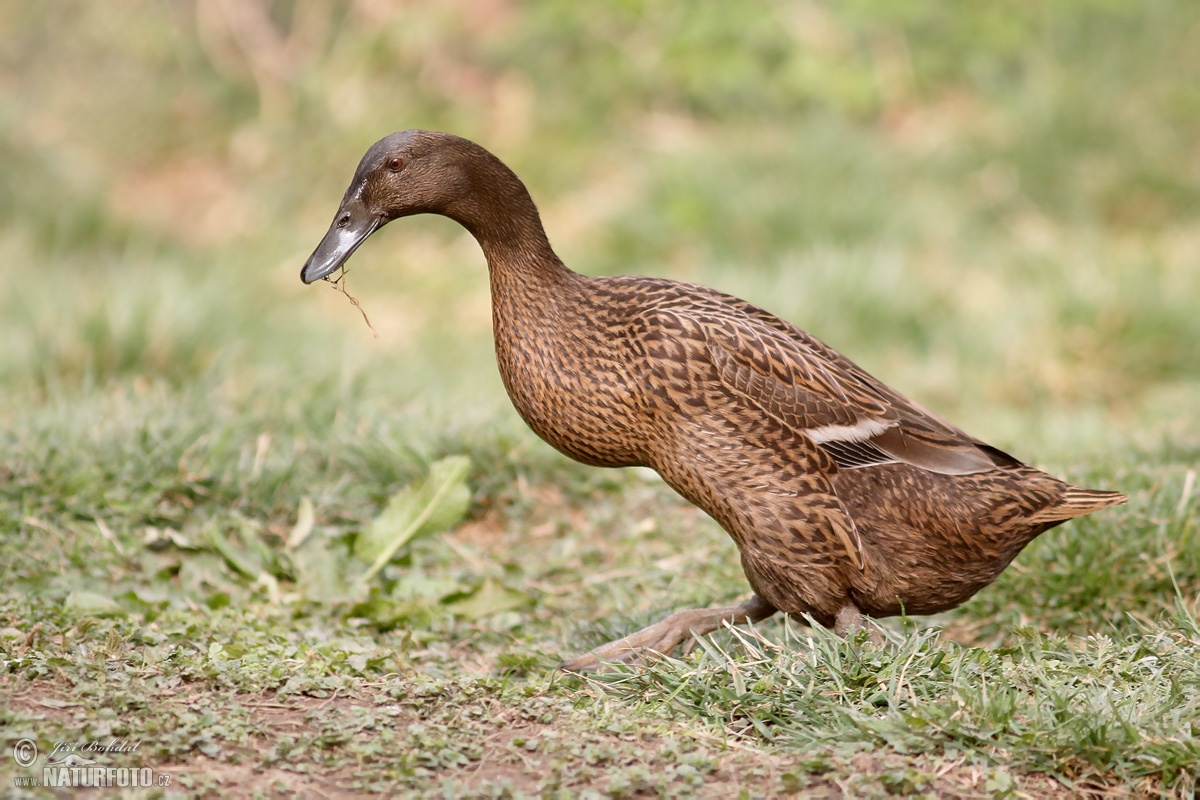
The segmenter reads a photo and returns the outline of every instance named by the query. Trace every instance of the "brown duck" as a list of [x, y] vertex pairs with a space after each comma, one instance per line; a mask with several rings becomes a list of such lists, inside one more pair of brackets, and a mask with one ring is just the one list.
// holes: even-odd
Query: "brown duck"
[[669, 652], [687, 638], [729, 624], [761, 620], [779, 610], [846, 631], [865, 615], [928, 614], [956, 607], [994, 579], [1033, 538], [1066, 520], [1126, 501], [1122, 494], [1072, 487], [971, 436], [888, 387], [812, 335], [752, 304], [704, 286], [648, 277], [589, 277], [568, 270], [552, 250], [534, 203], [520, 179], [495, 156], [471, 141], [448, 134], [414, 130], [392, 134], [375, 143], [363, 157], [325, 237], [301, 270], [308, 284], [336, 272], [370, 234], [393, 219], [423, 213], [441, 214], [460, 223], [478, 240], [489, 266], [497, 360], [505, 387], [520, 415], [541, 438], [574, 460], [602, 467], [645, 466], [655, 469], [670, 486], [719, 522], [735, 541], [754, 596], [738, 606], [683, 611], [564, 665], [580, 670], [647, 651]]

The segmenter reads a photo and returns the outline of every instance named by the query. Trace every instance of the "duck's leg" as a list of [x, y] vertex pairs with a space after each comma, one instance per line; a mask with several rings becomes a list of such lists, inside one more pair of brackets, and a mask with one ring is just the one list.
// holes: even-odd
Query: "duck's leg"
[[719, 608], [686, 610], [675, 613], [663, 620], [630, 635], [603, 645], [580, 657], [563, 663], [559, 668], [570, 671], [588, 671], [596, 669], [605, 663], [624, 662], [648, 652], [667, 654], [689, 638], [706, 634], [725, 624], [733, 625], [764, 620], [777, 610], [756, 595], [739, 605]]

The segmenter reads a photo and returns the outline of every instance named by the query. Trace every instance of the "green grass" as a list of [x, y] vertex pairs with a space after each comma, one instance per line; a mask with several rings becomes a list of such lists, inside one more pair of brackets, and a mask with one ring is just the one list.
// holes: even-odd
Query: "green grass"
[[[1195, 268], [1200, 97], [1192, 86], [1200, 13], [1185, 1], [1132, 4], [1074, 1], [1018, 11], [927, 3], [761, 4], [751, 16], [716, 5], [626, 3], [585, 13], [569, 2], [392, 13], [370, 4], [326, 14], [279, 2], [257, 23], [174, 4], [79, 5], [62, 15], [32, 3], [5, 5], [0, 63], [0, 387], [0, 782], [26, 775], [6, 749], [27, 736], [45, 753], [58, 741], [141, 740], [137, 751], [102, 764], [152, 767], [185, 796], [373, 793], [456, 796], [1115, 796], [1192, 797], [1200, 774], [1200, 588], [1199, 271]], [[561, 256], [581, 272], [654, 274], [712, 284], [765, 306], [822, 337], [888, 382], [996, 445], [1079, 484], [1128, 492], [1130, 504], [1050, 531], [964, 607], [935, 618], [884, 621], [885, 645], [777, 620], [711, 637], [678, 657], [582, 679], [555, 671], [559, 661], [681, 608], [733, 600], [748, 591], [726, 534], [643, 470], [591, 470], [563, 459], [524, 428], [507, 402], [492, 360], [486, 274], [476, 246], [449, 221], [423, 218], [393, 224], [355, 255], [350, 284], [380, 335], [375, 340], [344, 296], [298, 283], [298, 268], [323, 231], [362, 148], [387, 131], [417, 125], [477, 137], [526, 177]], [[389, 500], [455, 455], [469, 457], [467, 515], [447, 531], [417, 536], [358, 593], [350, 587], [368, 566], [353, 553], [363, 530], [387, 531]], [[265, 32], [293, 44], [240, 50], [238, 36]]]

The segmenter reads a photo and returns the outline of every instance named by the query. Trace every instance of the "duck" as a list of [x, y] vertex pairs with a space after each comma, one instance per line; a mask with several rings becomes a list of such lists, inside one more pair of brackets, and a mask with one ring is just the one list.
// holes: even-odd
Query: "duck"
[[463, 226], [478, 242], [488, 266], [495, 350], [500, 376], [516, 411], [540, 438], [570, 458], [594, 467], [648, 467], [686, 500], [703, 510], [733, 538], [752, 596], [735, 605], [683, 610], [560, 665], [575, 672], [674, 651], [681, 644], [725, 626], [756, 623], [778, 612], [845, 633], [863, 627], [867, 618], [938, 613], [958, 606], [993, 581], [1036, 536], [1066, 521], [1126, 502], [1125, 494], [1072, 486], [965, 432], [877, 379], [822, 341], [759, 306], [707, 286], [647, 276], [588, 276], [571, 271], [554, 252], [531, 194], [513, 171], [483, 146], [454, 134], [408, 129], [385, 136], [370, 147], [360, 161], [329, 228], [300, 271], [305, 284], [332, 277], [371, 234], [395, 219], [421, 214], [443, 215]]

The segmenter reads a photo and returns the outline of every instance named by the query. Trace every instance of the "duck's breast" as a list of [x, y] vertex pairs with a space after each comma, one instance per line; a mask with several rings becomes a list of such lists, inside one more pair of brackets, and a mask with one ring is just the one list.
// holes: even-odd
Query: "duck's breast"
[[641, 390], [640, 371], [644, 369], [644, 357], [611, 312], [593, 305], [561, 304], [540, 314], [523, 315], [520, 319], [496, 316], [494, 327], [497, 361], [503, 381], [515, 408], [532, 430], [555, 448], [577, 461], [596, 466], [642, 466], [648, 422]]

